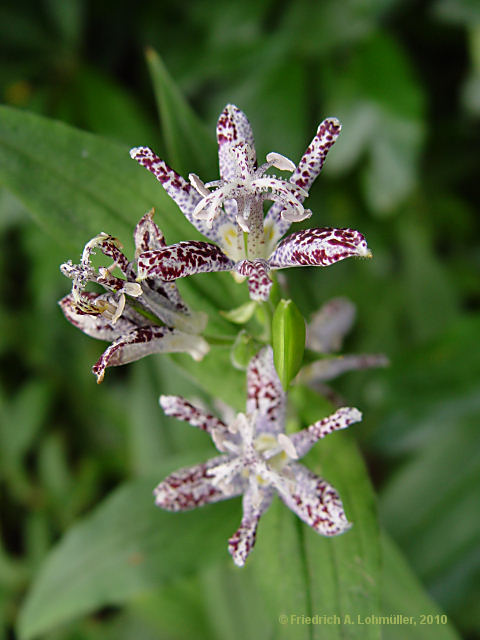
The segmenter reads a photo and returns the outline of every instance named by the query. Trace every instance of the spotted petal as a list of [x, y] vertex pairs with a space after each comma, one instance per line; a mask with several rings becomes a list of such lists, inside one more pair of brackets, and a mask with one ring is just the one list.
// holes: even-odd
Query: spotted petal
[[115, 238], [106, 234], [100, 234], [98, 237], [97, 246], [105, 256], [109, 256], [120, 269], [124, 275], [127, 275], [129, 265], [129, 261], [122, 251], [120, 242]]
[[227, 182], [233, 179], [236, 174], [236, 169], [235, 160], [231, 153], [231, 148], [238, 143], [246, 143], [251, 149], [253, 153], [252, 168], [255, 163], [255, 149], [253, 133], [249, 122], [245, 114], [234, 105], [228, 104], [219, 117], [217, 124], [217, 137], [219, 157], [219, 167], [221, 179]]
[[[172, 315], [172, 310], [178, 318], [190, 315], [190, 311], [180, 295], [174, 282], [166, 282], [157, 278], [142, 281], [142, 289], [143, 293], [140, 302], [148, 309], [168, 325], [176, 326], [175, 319]], [[134, 237], [136, 250], [135, 255], [136, 261], [141, 253], [149, 251], [160, 250], [167, 246], [162, 232], [153, 220], [154, 210], [152, 209], [140, 220], [135, 229]], [[136, 279], [137, 273], [132, 270], [130, 279]]]
[[[341, 128], [340, 122], [335, 118], [327, 118], [318, 127], [316, 134], [290, 178], [290, 182], [295, 185], [308, 192], [321, 170], [325, 161], [328, 152], [340, 134]], [[275, 203], [268, 212], [265, 221], [265, 227], [273, 229], [273, 234], [272, 242], [275, 243], [288, 231], [291, 221], [284, 217], [284, 209], [280, 203]], [[299, 195], [300, 202], [303, 202], [304, 196]]]
[[284, 503], [299, 517], [318, 533], [325, 536], [332, 536], [340, 534], [348, 530], [351, 526], [346, 518], [341, 500], [336, 490], [328, 483], [300, 464], [293, 463], [288, 466], [293, 477], [279, 476], [279, 481], [275, 487]]
[[307, 428], [300, 431], [289, 436], [289, 438], [292, 443], [298, 458], [304, 457], [318, 440], [335, 431], [344, 429], [357, 422], [361, 421], [363, 415], [357, 408], [344, 407], [339, 409], [333, 414], [323, 419], [316, 422]]
[[355, 355], [338, 356], [326, 358], [316, 361], [303, 368], [300, 374], [302, 382], [324, 382], [332, 379], [348, 371], [366, 369], [366, 368], [383, 367], [388, 366], [389, 362], [385, 355], [381, 354], [361, 354]]
[[234, 262], [227, 257], [219, 247], [210, 243], [195, 241], [183, 241], [159, 251], [152, 251], [141, 254], [138, 260], [138, 275], [140, 279], [156, 277], [168, 281], [198, 273], [231, 270], [234, 266]]
[[159, 484], [154, 491], [156, 505], [164, 509], [175, 512], [191, 509], [222, 500], [235, 497], [242, 493], [243, 486], [240, 480], [221, 485], [213, 481], [215, 470], [230, 462], [230, 456], [223, 455], [211, 459], [204, 463], [175, 471]]
[[235, 172], [237, 176], [247, 181], [252, 175], [255, 169], [255, 161], [256, 163], [255, 150], [247, 143], [242, 141], [234, 145], [231, 145], [229, 150], [234, 160]]
[[130, 156], [151, 172], [162, 185], [168, 194], [176, 203], [189, 222], [195, 226], [201, 234], [213, 240], [217, 240], [217, 236], [215, 228], [210, 229], [204, 222], [193, 217], [193, 212], [198, 203], [202, 198], [192, 186], [191, 184], [173, 170], [148, 147], [137, 147], [130, 150]]
[[227, 430], [226, 425], [220, 419], [213, 415], [206, 412], [185, 400], [183, 397], [171, 395], [160, 395], [160, 404], [166, 415], [188, 422], [193, 426], [199, 428], [207, 433], [211, 433], [216, 430]]
[[339, 351], [342, 345], [344, 336], [348, 333], [354, 324], [356, 312], [355, 306], [351, 301], [346, 298], [339, 297], [330, 300], [323, 305], [312, 317], [307, 326], [306, 347], [320, 353], [329, 353]]
[[166, 246], [166, 243], [162, 232], [153, 220], [154, 209], [152, 209], [142, 217], [135, 227], [134, 235], [135, 247], [136, 248], [135, 255], [136, 259], [141, 253], [151, 250], [159, 250]]
[[118, 338], [109, 346], [92, 368], [93, 373], [97, 376], [97, 383], [102, 382], [106, 368], [110, 366], [116, 366], [137, 360], [147, 355], [155, 353], [164, 353], [187, 352], [196, 360], [202, 359], [209, 349], [208, 343], [199, 336], [189, 334], [164, 326], [160, 327], [150, 326], [137, 328], [129, 333]]
[[264, 260], [259, 259], [255, 260], [243, 260], [236, 264], [235, 271], [240, 275], [248, 278], [248, 286], [251, 300], [262, 301], [268, 300], [273, 283], [268, 274], [270, 270], [268, 263]]
[[258, 523], [261, 516], [271, 504], [274, 494], [272, 490], [268, 488], [260, 487], [254, 492], [250, 486], [244, 494], [242, 505], [243, 509], [243, 513], [240, 527], [229, 540], [228, 549], [232, 557], [235, 564], [240, 567], [244, 566], [246, 559], [253, 548], [255, 543]]
[[299, 266], [327, 266], [351, 256], [364, 257], [370, 257], [371, 255], [364, 237], [360, 232], [349, 229], [319, 228], [321, 229], [307, 229], [287, 236], [277, 247], [268, 262], [272, 268], [277, 269]]
[[273, 352], [271, 347], [264, 347], [249, 363], [247, 371], [247, 414], [257, 413], [257, 433], [269, 433], [276, 434], [284, 431], [286, 396], [275, 369], [273, 361]]
[[318, 127], [316, 134], [300, 161], [290, 180], [291, 182], [309, 192], [309, 190], [321, 171], [328, 153], [340, 134], [341, 130], [341, 123], [335, 118], [327, 118]]

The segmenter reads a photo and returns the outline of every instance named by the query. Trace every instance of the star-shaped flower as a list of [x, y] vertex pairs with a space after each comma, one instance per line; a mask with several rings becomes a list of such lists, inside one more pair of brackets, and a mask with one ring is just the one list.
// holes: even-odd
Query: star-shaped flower
[[[59, 302], [65, 317], [75, 326], [91, 337], [112, 342], [92, 368], [99, 384], [103, 379], [106, 367], [119, 365], [134, 361], [152, 353], [188, 352], [195, 360], [200, 360], [209, 351], [209, 344], [199, 335], [206, 326], [207, 318], [205, 314], [191, 312], [180, 296], [175, 283], [149, 278], [137, 282], [137, 257], [145, 251], [160, 250], [166, 246], [163, 234], [153, 220], [153, 209], [141, 219], [135, 229], [134, 236], [136, 251], [134, 262], [130, 262], [120, 249], [119, 243], [111, 236], [101, 233], [85, 245], [80, 264], [75, 265], [70, 261], [61, 265], [62, 273], [73, 280], [72, 291]], [[114, 262], [107, 268], [101, 267], [96, 271], [91, 262], [91, 256], [98, 249]], [[108, 293], [101, 294], [84, 291], [85, 286], [89, 281], [102, 285]], [[112, 275], [116, 267], [121, 271], [123, 278]]]
[[[201, 272], [228, 270], [248, 279], [251, 299], [267, 300], [272, 283], [268, 274], [270, 270], [299, 266], [326, 266], [352, 256], [367, 257], [371, 255], [364, 237], [357, 231], [349, 229], [319, 228], [296, 232], [279, 241], [292, 223], [310, 217], [312, 211], [302, 208], [311, 186], [321, 170], [328, 152], [340, 133], [340, 123], [334, 118], [328, 118], [321, 123], [312, 141], [297, 166], [285, 157], [273, 152], [267, 155], [267, 162], [257, 168], [256, 155], [252, 130], [244, 113], [233, 105], [227, 105], [217, 122], [220, 180], [204, 184], [197, 175], [190, 174], [188, 183], [147, 147], [133, 148], [130, 153], [132, 157], [154, 174], [188, 219], [201, 233], [216, 244], [194, 241], [184, 241], [157, 251], [147, 251], [138, 258], [139, 277], [159, 277], [167, 281]], [[293, 172], [288, 181], [265, 173], [271, 167]], [[273, 203], [264, 218], [263, 202], [270, 199]]]
[[247, 372], [247, 397], [246, 414], [240, 413], [229, 425], [178, 396], [161, 396], [160, 403], [166, 414], [187, 422], [205, 431], [210, 435], [221, 455], [201, 464], [174, 472], [158, 485], [154, 492], [157, 506], [172, 511], [187, 510], [243, 494], [243, 517], [239, 528], [229, 540], [229, 551], [238, 566], [243, 566], [247, 557], [254, 546], [258, 521], [270, 504], [276, 492], [287, 506], [318, 533], [329, 537], [345, 532], [352, 525], [347, 521], [339, 495], [332, 486], [296, 461], [307, 453], [318, 439], [361, 420], [361, 414], [356, 408], [343, 407], [333, 414], [292, 435], [285, 435], [285, 395], [273, 364], [273, 353], [271, 347], [264, 347], [250, 362]]

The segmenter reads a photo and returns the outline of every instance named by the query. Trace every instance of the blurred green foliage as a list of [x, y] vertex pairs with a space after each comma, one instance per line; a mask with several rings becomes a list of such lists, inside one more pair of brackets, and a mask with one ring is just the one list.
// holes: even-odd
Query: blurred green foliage
[[[87, 532], [94, 519], [116, 525], [126, 537], [137, 512], [154, 538], [169, 544], [161, 523], [166, 516], [148, 507], [150, 490], [183, 455], [191, 462], [209, 455], [203, 436], [163, 416], [157, 403], [159, 393], [181, 393], [207, 401], [211, 392], [241, 410], [243, 406], [243, 373], [230, 369], [229, 351], [221, 346], [208, 359], [203, 370], [184, 357], [152, 358], [109, 373], [100, 388], [89, 371], [103, 346], [67, 325], [55, 302], [70, 289], [57, 266], [68, 258], [76, 260], [86, 240], [100, 231], [114, 232], [129, 247], [133, 224], [154, 203], [169, 225], [168, 241], [196, 237], [160, 188], [128, 159], [128, 146], [150, 144], [182, 173], [196, 170], [206, 181], [215, 178], [214, 121], [226, 102], [237, 103], [250, 116], [260, 157], [272, 149], [297, 160], [323, 116], [339, 116], [344, 128], [308, 203], [316, 226], [355, 227], [366, 235], [375, 259], [368, 262], [345, 262], [323, 270], [291, 270], [287, 275], [289, 294], [307, 318], [331, 296], [348, 295], [358, 306], [358, 321], [347, 351], [385, 352], [392, 362], [389, 370], [350, 373], [334, 383], [349, 405], [360, 406], [365, 420], [354, 428], [379, 497], [381, 525], [397, 542], [408, 563], [384, 534], [384, 611], [411, 614], [442, 610], [466, 638], [480, 637], [480, 596], [478, 419], [480, 414], [479, 267], [480, 13], [476, 1], [400, 2], [399, 0], [246, 1], [233, 3], [199, 0], [176, 4], [87, 0], [5, 0], [0, 9], [0, 94], [5, 105], [22, 111], [3, 110], [0, 121], [0, 640], [12, 638], [25, 595], [35, 585], [48, 582], [48, 572], [63, 548], [77, 544], [86, 555], [80, 567], [62, 565], [66, 582], [44, 592], [55, 602], [56, 594], [78, 598], [66, 570], [86, 575], [97, 591], [88, 592], [95, 602], [75, 612], [91, 612], [96, 606], [110, 606], [72, 622], [66, 606], [55, 631], [35, 613], [35, 597], [22, 609], [25, 636], [33, 619], [54, 640], [332, 637], [337, 630], [319, 627], [278, 627], [278, 603], [300, 596], [292, 585], [282, 585], [300, 559], [291, 549], [301, 538], [305, 554], [324, 557], [324, 547], [275, 504], [261, 528], [252, 564], [240, 573], [210, 549], [224, 542], [238, 520], [238, 504], [212, 506], [212, 538], [198, 551], [189, 541], [186, 521], [177, 520], [175, 537], [185, 535], [185, 558], [177, 558], [173, 549], [172, 566], [180, 574], [142, 570], [140, 557], [129, 555], [132, 569], [127, 583], [119, 570], [118, 592], [113, 598], [94, 554], [107, 553], [112, 533], [106, 527], [103, 539]], [[238, 329], [211, 310], [228, 289], [231, 302], [225, 309], [239, 306], [247, 297], [226, 275], [196, 277], [184, 291], [191, 303], [213, 313], [210, 327], [217, 333], [234, 335]], [[348, 474], [362, 464], [350, 436], [321, 450], [327, 477], [348, 494]], [[54, 158], [45, 131], [37, 136], [39, 118], [26, 112], [50, 117], [106, 138], [103, 141], [52, 122], [47, 134], [63, 140], [62, 156]], [[450, 627], [408, 629], [409, 637], [456, 638]], [[322, 606], [318, 583], [311, 582], [310, 606]], [[192, 514], [192, 526], [202, 531], [207, 513]], [[384, 627], [383, 638], [399, 638], [404, 628]], [[220, 390], [217, 371], [232, 373]], [[347, 537], [334, 541], [341, 560]], [[118, 522], [103, 514], [118, 505]], [[437, 610], [417, 580], [440, 605]], [[82, 162], [82, 150], [97, 165]], [[22, 138], [27, 154], [14, 146]], [[122, 171], [108, 177], [109, 166]], [[49, 233], [32, 222], [36, 216]], [[286, 532], [274, 543], [275, 532]]]

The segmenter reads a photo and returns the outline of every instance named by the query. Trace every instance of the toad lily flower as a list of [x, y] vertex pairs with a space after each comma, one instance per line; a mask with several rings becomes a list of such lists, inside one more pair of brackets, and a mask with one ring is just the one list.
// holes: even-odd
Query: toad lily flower
[[307, 326], [306, 339], [306, 348], [326, 356], [302, 368], [297, 378], [298, 381], [323, 390], [322, 383], [332, 379], [348, 371], [377, 367], [384, 367], [389, 365], [388, 358], [382, 354], [359, 354], [339, 355], [335, 353], [340, 350], [345, 336], [351, 329], [354, 323], [356, 314], [355, 305], [346, 298], [334, 298], [325, 303], [312, 317], [310, 322]]
[[[130, 262], [120, 250], [120, 245], [112, 236], [102, 233], [86, 243], [79, 266], [70, 261], [61, 265], [62, 273], [73, 280], [72, 292], [59, 302], [65, 317], [75, 326], [91, 337], [112, 342], [92, 368], [99, 384], [103, 379], [106, 367], [119, 365], [134, 361], [152, 353], [188, 352], [195, 360], [200, 360], [209, 349], [208, 343], [198, 335], [206, 327], [207, 317], [202, 313], [192, 313], [181, 298], [175, 284], [156, 279], [144, 279], [140, 285], [137, 281], [136, 261]], [[153, 210], [143, 217], [136, 226], [134, 236], [137, 257], [142, 252], [162, 249], [165, 245], [163, 234], [152, 219]], [[114, 261], [108, 268], [102, 267], [97, 270], [92, 266], [91, 256], [98, 249]], [[101, 294], [83, 291], [87, 281], [101, 284], [109, 293]], [[124, 278], [114, 276], [112, 272], [117, 266]]]
[[[198, 176], [190, 174], [188, 183], [146, 146], [131, 149], [130, 156], [153, 173], [187, 218], [200, 232], [216, 244], [195, 241], [178, 243], [160, 250], [146, 252], [138, 258], [139, 277], [158, 277], [168, 281], [196, 273], [229, 270], [243, 278], [248, 278], [250, 297], [255, 300], [267, 300], [272, 284], [269, 274], [270, 270], [299, 266], [327, 266], [351, 256], [371, 257], [365, 239], [358, 231], [347, 229], [320, 228], [296, 232], [279, 241], [289, 228], [290, 224], [310, 217], [311, 211], [303, 208], [302, 204], [311, 186], [321, 170], [328, 152], [340, 133], [340, 123], [334, 118], [328, 118], [321, 123], [315, 136], [297, 166], [285, 157], [273, 152], [267, 155], [267, 162], [257, 168], [255, 147], [252, 130], [245, 114], [233, 105], [227, 105], [217, 122], [220, 180], [204, 184]], [[271, 166], [292, 173], [288, 181], [265, 173]], [[264, 218], [263, 205], [265, 200], [274, 201]]]
[[239, 528], [229, 540], [229, 551], [238, 566], [243, 566], [255, 542], [258, 521], [270, 504], [276, 492], [287, 506], [318, 533], [327, 536], [342, 534], [351, 526], [346, 518], [341, 501], [335, 488], [296, 461], [309, 451], [318, 439], [361, 420], [361, 413], [355, 408], [341, 408], [332, 415], [292, 435], [285, 435], [285, 395], [273, 365], [273, 353], [271, 347], [264, 347], [250, 362], [247, 372], [247, 397], [246, 414], [240, 413], [229, 425], [178, 396], [161, 396], [160, 403], [166, 414], [187, 422], [205, 431], [210, 435], [221, 455], [201, 464], [174, 472], [158, 485], [154, 492], [156, 503], [159, 507], [175, 512], [194, 508], [243, 494], [243, 517]]

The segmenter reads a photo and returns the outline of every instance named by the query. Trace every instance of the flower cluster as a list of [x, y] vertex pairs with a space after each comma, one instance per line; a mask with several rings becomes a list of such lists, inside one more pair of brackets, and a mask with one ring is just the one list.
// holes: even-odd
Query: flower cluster
[[[135, 257], [129, 262], [116, 239], [102, 232], [86, 244], [79, 264], [68, 262], [60, 266], [63, 273], [73, 281], [71, 293], [59, 302], [67, 320], [90, 336], [112, 342], [92, 368], [101, 383], [106, 367], [127, 363], [152, 353], [188, 352], [196, 361], [202, 359], [210, 347], [203, 334], [207, 321], [205, 314], [192, 312], [180, 297], [174, 280], [202, 272], [231, 271], [238, 281], [247, 279], [250, 296], [255, 302], [267, 301], [272, 287], [271, 271], [289, 267], [330, 265], [349, 257], [371, 257], [363, 234], [352, 229], [316, 228], [302, 230], [284, 237], [291, 223], [307, 219], [313, 214], [302, 205], [340, 131], [340, 124], [335, 118], [324, 119], [298, 165], [276, 152], [268, 153], [265, 163], [258, 166], [251, 127], [244, 113], [232, 105], [227, 105], [218, 120], [217, 129], [220, 180], [205, 183], [193, 173], [187, 182], [146, 146], [132, 149], [130, 155], [154, 175], [190, 222], [210, 241], [184, 241], [168, 246], [153, 219], [153, 210], [145, 215], [135, 227]], [[346, 407], [296, 433], [287, 435], [285, 431], [286, 396], [275, 368], [272, 348], [264, 336], [264, 344], [247, 365], [247, 411], [224, 421], [179, 396], [161, 396], [160, 403], [165, 413], [208, 432], [221, 455], [201, 464], [172, 473], [155, 488], [155, 504], [170, 511], [181, 511], [243, 494], [243, 515], [240, 526], [229, 540], [229, 551], [237, 565], [242, 567], [254, 545], [258, 522], [276, 494], [296, 514], [321, 535], [332, 536], [345, 532], [350, 526], [335, 488], [297, 462], [324, 436], [361, 420], [358, 409]], [[307, 331], [307, 348], [320, 353], [323, 358], [301, 369], [298, 379], [315, 385], [348, 370], [387, 364], [381, 355], [335, 356], [354, 320], [354, 307], [343, 298], [329, 301], [314, 317]], [[108, 266], [94, 268], [91, 256], [97, 249], [112, 261]], [[272, 167], [291, 174], [287, 180], [268, 173]], [[104, 292], [86, 291], [88, 282], [103, 286]], [[273, 202], [264, 215], [264, 201]]]

